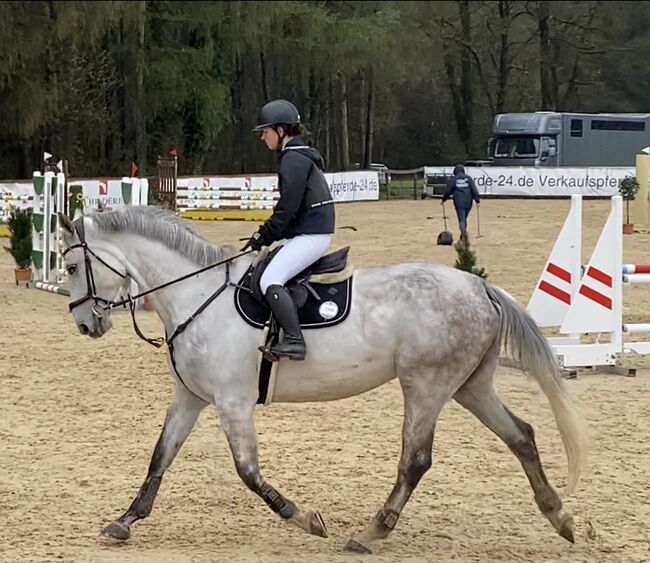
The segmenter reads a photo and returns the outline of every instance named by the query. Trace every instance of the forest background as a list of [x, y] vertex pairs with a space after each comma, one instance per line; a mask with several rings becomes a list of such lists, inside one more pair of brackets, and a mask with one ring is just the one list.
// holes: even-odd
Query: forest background
[[144, 1], [110, 2], [2, 1], [0, 7], [0, 178], [31, 178], [45, 151], [68, 160], [70, 174], [76, 177], [129, 175], [133, 161], [142, 176], [154, 174], [156, 158], [177, 149], [180, 175], [261, 173], [275, 170], [276, 159], [251, 131], [262, 103], [274, 98], [291, 99], [299, 108], [309, 133], [308, 140], [323, 152], [329, 172], [380, 162], [392, 169], [451, 164], [468, 159], [484, 159], [495, 113], [546, 110], [586, 112], [650, 112], [650, 66], [646, 62], [650, 47], [650, 2], [589, 2], [585, 1], [313, 2], [148, 2]]

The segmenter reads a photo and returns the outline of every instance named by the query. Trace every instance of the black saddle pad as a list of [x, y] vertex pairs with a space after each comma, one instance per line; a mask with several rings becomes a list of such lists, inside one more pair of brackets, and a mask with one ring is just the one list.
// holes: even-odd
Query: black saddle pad
[[[300, 322], [303, 329], [316, 329], [335, 325], [347, 319], [351, 306], [353, 276], [345, 280], [340, 282], [329, 284], [309, 283], [319, 298], [317, 298], [308, 290], [306, 300], [298, 310]], [[247, 289], [250, 283], [252, 268], [246, 272], [235, 291], [234, 295], [235, 305], [238, 312], [247, 323], [254, 327], [262, 329], [266, 326], [270, 319], [271, 311], [269, 307], [259, 302]], [[302, 285], [299, 289], [304, 292]], [[288, 288], [292, 289], [289, 283]]]

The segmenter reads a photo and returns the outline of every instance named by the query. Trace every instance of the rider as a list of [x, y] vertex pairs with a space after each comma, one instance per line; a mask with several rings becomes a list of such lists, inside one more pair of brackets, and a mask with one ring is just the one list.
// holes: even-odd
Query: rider
[[277, 99], [265, 104], [260, 111], [257, 125], [252, 131], [261, 131], [261, 139], [271, 151], [277, 151], [279, 155], [278, 187], [280, 195], [270, 218], [266, 220], [252, 236], [242, 250], [250, 247], [256, 251], [279, 240], [280, 249], [268, 265], [260, 280], [260, 288], [283, 331], [283, 340], [269, 350], [277, 356], [286, 356], [295, 360], [305, 359], [306, 348], [296, 307], [290, 295], [284, 286], [286, 282], [312, 264], [326, 253], [333, 235], [335, 226], [334, 202], [324, 174], [324, 161], [317, 149], [307, 146], [302, 139], [303, 132], [299, 112], [293, 104], [285, 100]]

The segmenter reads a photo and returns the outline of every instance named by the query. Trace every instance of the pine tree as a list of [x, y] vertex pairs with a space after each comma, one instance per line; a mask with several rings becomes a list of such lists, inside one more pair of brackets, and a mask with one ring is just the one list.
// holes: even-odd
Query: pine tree
[[476, 257], [475, 252], [471, 250], [468, 234], [465, 232], [454, 246], [458, 256], [455, 263], [455, 268], [472, 273], [482, 278], [487, 278], [488, 275], [484, 268], [476, 268]]

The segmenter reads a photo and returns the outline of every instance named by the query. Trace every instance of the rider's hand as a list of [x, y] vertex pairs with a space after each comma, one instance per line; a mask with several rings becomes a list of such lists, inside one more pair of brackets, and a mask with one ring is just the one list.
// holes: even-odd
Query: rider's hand
[[247, 250], [249, 247], [253, 250], [258, 251], [264, 246], [261, 236], [259, 232], [255, 232], [246, 244], [241, 250], [242, 252]]

